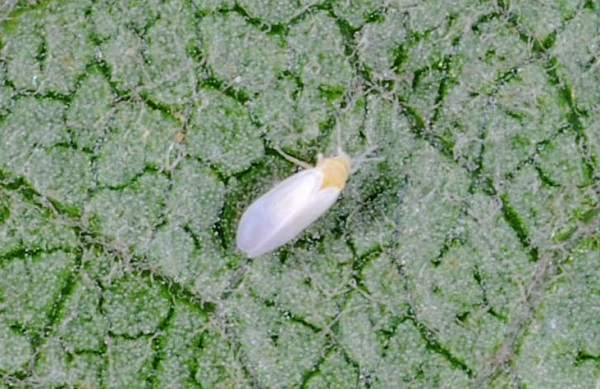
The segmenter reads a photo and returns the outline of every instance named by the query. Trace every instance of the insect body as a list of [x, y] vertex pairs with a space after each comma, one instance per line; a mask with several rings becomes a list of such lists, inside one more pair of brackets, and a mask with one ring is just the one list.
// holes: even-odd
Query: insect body
[[249, 257], [253, 258], [277, 249], [295, 237], [330, 208], [339, 196], [350, 174], [351, 160], [349, 156], [342, 152], [336, 156], [329, 158], [323, 158], [320, 154], [315, 167], [306, 169], [295, 174], [276, 185], [268, 192], [254, 202], [245, 212], [242, 217], [237, 230], [237, 247]]

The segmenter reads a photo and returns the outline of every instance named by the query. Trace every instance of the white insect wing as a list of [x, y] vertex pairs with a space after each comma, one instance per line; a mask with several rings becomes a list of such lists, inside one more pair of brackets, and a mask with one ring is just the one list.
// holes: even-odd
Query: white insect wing
[[251, 258], [259, 256], [275, 249], [292, 239], [325, 212], [335, 201], [340, 193], [339, 189], [331, 188], [320, 190], [323, 179], [323, 172], [318, 168], [312, 168], [300, 172], [283, 181], [253, 203], [242, 216], [237, 233], [237, 246]]

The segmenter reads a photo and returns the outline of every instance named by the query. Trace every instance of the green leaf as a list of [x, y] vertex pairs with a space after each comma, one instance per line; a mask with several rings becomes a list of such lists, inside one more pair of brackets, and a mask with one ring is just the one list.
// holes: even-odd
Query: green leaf
[[[590, 1], [528, 2], [421, 2], [417, 4], [330, 1], [12, 1], [0, 3], [0, 351], [0, 387], [401, 388], [469, 387], [592, 388], [600, 383], [600, 159], [600, 75], [595, 47], [600, 8]], [[235, 234], [241, 213], [262, 193], [299, 169], [277, 153], [277, 148], [313, 164], [319, 153], [331, 155], [341, 148], [356, 159], [357, 168], [336, 204], [297, 238], [273, 252], [250, 261], [236, 249]], [[362, 155], [377, 144], [375, 155]]]

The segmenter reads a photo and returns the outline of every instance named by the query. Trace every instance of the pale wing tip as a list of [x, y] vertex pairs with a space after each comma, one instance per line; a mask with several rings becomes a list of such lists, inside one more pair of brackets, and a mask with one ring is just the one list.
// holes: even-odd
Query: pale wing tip
[[237, 246], [238, 250], [242, 252], [245, 256], [251, 259], [258, 257], [270, 251], [270, 250], [265, 251], [263, 248], [257, 247], [252, 248], [246, 247], [241, 247], [240, 243], [238, 241]]
[[236, 245], [238, 250], [244, 253], [247, 257], [251, 258], [255, 258], [254, 252], [254, 248], [252, 247], [253, 243], [249, 238], [248, 234], [246, 234], [238, 228], [236, 235]]
[[267, 247], [266, 249], [263, 241], [263, 243], [257, 241], [259, 238], [251, 234], [245, 232], [241, 223], [239, 228], [236, 235], [236, 245], [238, 250], [245, 254], [245, 256], [252, 259], [267, 253], [272, 250]]

